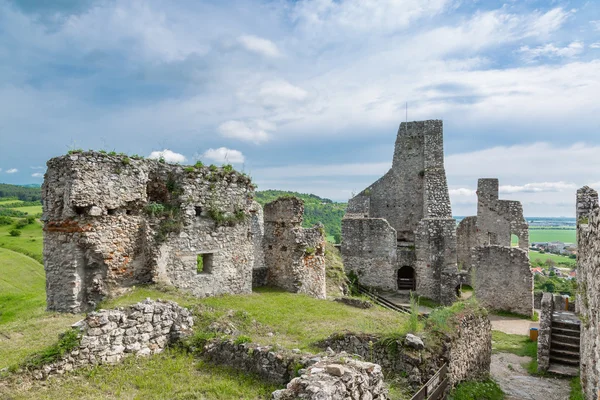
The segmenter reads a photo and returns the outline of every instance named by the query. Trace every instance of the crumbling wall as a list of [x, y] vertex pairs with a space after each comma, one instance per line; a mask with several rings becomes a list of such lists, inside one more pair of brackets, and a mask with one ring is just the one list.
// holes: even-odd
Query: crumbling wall
[[267, 269], [264, 262], [263, 237], [264, 239], [264, 216], [262, 207], [258, 202], [253, 202], [252, 207], [250, 210], [251, 214], [251, 231], [253, 243], [254, 259], [254, 263], [252, 273], [252, 287], [259, 287], [267, 284]]
[[456, 223], [454, 219], [434, 219], [422, 219], [416, 232], [416, 255], [417, 293], [442, 304], [452, 304], [456, 299], [456, 288], [460, 283], [458, 279], [456, 260]]
[[303, 201], [295, 197], [283, 197], [265, 205], [264, 214], [264, 258], [267, 269], [267, 279], [268, 283], [294, 293], [304, 293], [317, 298], [326, 298], [326, 291], [325, 258], [324, 253], [325, 243], [324, 228], [321, 224], [309, 229], [302, 228], [304, 205]]
[[396, 253], [396, 232], [385, 219], [371, 218], [346, 218], [342, 222], [342, 251], [344, 266], [347, 273], [353, 272], [358, 277], [361, 284], [385, 290], [392, 290], [396, 289], [395, 275], [397, 258]]
[[202, 296], [224, 293], [250, 293], [254, 255], [250, 221], [253, 187], [248, 177], [234, 171], [213, 167], [185, 167], [148, 160], [132, 159], [123, 155], [110, 155], [94, 152], [82, 152], [48, 160], [48, 168], [42, 190], [44, 214], [44, 262], [47, 280], [47, 304], [49, 310], [77, 312], [93, 309], [103, 297], [119, 294], [126, 287], [140, 283], [163, 282]]
[[475, 268], [474, 284], [475, 294], [481, 305], [491, 310], [503, 310], [527, 316], [533, 316], [533, 275], [530, 269], [529, 259], [527, 251], [519, 248], [492, 245], [488, 246], [475, 248], [473, 264]]
[[472, 249], [478, 245], [477, 238], [477, 216], [471, 216], [463, 219], [459, 224], [456, 231], [457, 241], [457, 250], [458, 270], [470, 273], [472, 266]]
[[63, 356], [59, 360], [41, 367], [33, 372], [33, 376], [39, 379], [44, 379], [51, 375], [60, 374], [86, 366], [102, 364], [115, 364], [130, 355], [144, 356], [160, 353], [168, 346], [190, 334], [194, 322], [190, 312], [173, 302], [146, 300], [124, 309], [104, 310], [90, 313], [85, 319], [74, 325], [73, 329], [80, 331], [80, 345]]
[[554, 309], [553, 297], [551, 293], [543, 293], [541, 304], [538, 334], [538, 346], [537, 351], [538, 371], [543, 372], [547, 371], [550, 365], [550, 354], [552, 323], [552, 316]]
[[577, 233], [578, 243], [577, 276], [578, 283], [577, 306], [581, 320], [580, 367], [580, 375], [582, 386], [586, 399], [594, 399], [600, 396], [600, 265], [600, 210], [598, 206], [598, 195], [596, 191], [588, 187], [584, 187], [577, 192]]
[[295, 399], [320, 400], [355, 399], [363, 399], [384, 400], [388, 398], [388, 392], [383, 379], [383, 374], [379, 365], [343, 357], [322, 360], [304, 370], [302, 375], [289, 382], [286, 388], [273, 393], [272, 400], [291, 400]]
[[527, 250], [529, 246], [529, 241], [528, 226], [523, 214], [521, 203], [517, 201], [499, 200], [499, 183], [498, 179], [478, 179], [478, 198], [477, 231], [479, 246], [495, 245], [511, 247], [511, 234], [516, 235], [519, 239], [519, 248]]

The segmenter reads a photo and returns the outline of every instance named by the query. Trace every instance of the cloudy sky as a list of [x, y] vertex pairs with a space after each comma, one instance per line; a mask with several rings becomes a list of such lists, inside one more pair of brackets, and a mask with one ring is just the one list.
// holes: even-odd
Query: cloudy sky
[[177, 0], [0, 0], [0, 183], [41, 183], [47, 159], [75, 148], [100, 149], [148, 156], [163, 151], [167, 159], [180, 162], [231, 163], [253, 176], [260, 189], [296, 190], [344, 201], [382, 175], [390, 166], [398, 124], [405, 119], [406, 102], [409, 120], [443, 119], [447, 172], [455, 215], [474, 214], [477, 177], [499, 177], [503, 198], [522, 200], [527, 216], [573, 216], [575, 190], [586, 183], [600, 188], [600, 1], [518, 0], [501, 2], [477, 0]]

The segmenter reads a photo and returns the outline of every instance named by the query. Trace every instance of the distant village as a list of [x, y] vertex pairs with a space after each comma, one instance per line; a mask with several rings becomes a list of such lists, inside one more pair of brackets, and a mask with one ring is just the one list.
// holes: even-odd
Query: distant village
[[[564, 256], [571, 258], [575, 258], [577, 254], [577, 245], [572, 243], [566, 243], [558, 241], [552, 242], [535, 242], [530, 245], [530, 250], [536, 251], [542, 254], [546, 253]], [[531, 269], [534, 275], [553, 276], [568, 279], [576, 279], [577, 275], [576, 270], [569, 271], [565, 271], [565, 268], [559, 268], [555, 265], [550, 265], [548, 269], [545, 269], [539, 266]]]

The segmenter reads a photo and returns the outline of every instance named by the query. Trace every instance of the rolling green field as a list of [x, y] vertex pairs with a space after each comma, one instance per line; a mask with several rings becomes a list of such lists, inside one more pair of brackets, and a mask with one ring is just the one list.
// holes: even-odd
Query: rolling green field
[[567, 263], [573, 266], [576, 264], [576, 260], [565, 256], [557, 255], [548, 253], [540, 254], [539, 252], [530, 250], [529, 252], [530, 262], [534, 262], [535, 260], [539, 260], [543, 262], [549, 259], [553, 261], [558, 264], [559, 263]]
[[576, 230], [574, 229], [565, 230], [555, 229], [529, 229], [529, 239], [530, 243], [535, 242], [549, 242], [558, 241], [566, 243], [576, 243]]

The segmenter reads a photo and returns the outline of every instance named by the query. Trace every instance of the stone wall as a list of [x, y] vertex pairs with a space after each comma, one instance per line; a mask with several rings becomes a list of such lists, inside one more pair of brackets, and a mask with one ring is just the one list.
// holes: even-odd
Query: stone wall
[[577, 218], [578, 224], [577, 229], [578, 247], [577, 270], [578, 285], [577, 306], [581, 321], [581, 339], [580, 348], [581, 366], [580, 374], [582, 386], [586, 399], [595, 399], [600, 397], [600, 266], [600, 210], [598, 206], [598, 193], [588, 187], [584, 187], [577, 192]]
[[492, 245], [474, 248], [474, 259], [473, 264], [475, 268], [474, 283], [475, 295], [481, 305], [491, 310], [503, 310], [527, 316], [533, 316], [533, 275], [530, 269], [529, 259], [527, 251], [519, 248]]
[[406, 375], [415, 388], [419, 387], [428, 381], [444, 363], [448, 363], [450, 384], [454, 386], [462, 381], [484, 379], [489, 375], [492, 349], [491, 344], [491, 323], [487, 317], [478, 312], [466, 312], [455, 322], [455, 327], [450, 335], [443, 333], [431, 333], [427, 335], [436, 335], [443, 343], [441, 347], [428, 348], [428, 339], [424, 344], [419, 345], [417, 340], [408, 338], [396, 341], [394, 345], [381, 341], [381, 337], [374, 335], [358, 335], [350, 333], [334, 336], [321, 343], [322, 347], [330, 346], [334, 351], [345, 351], [351, 354], [357, 354], [366, 360], [381, 365], [384, 371], [388, 373], [397, 373]]
[[373, 218], [350, 218], [346, 216], [342, 221], [342, 250], [344, 266], [347, 273], [352, 272], [357, 275], [361, 284], [371, 287], [387, 290], [395, 290], [397, 285], [395, 278], [397, 257], [396, 252], [396, 232], [385, 219]]
[[295, 197], [283, 197], [265, 205], [264, 216], [264, 258], [267, 269], [267, 282], [271, 285], [279, 287], [294, 293], [303, 293], [318, 298], [326, 298], [325, 254], [324, 256], [325, 242], [324, 229], [322, 225], [317, 225], [313, 228], [307, 229], [301, 227], [303, 219], [304, 205], [303, 201]]
[[100, 310], [89, 314], [85, 319], [74, 325], [74, 329], [80, 330], [81, 334], [80, 345], [55, 362], [44, 366], [32, 373], [38, 379], [44, 379], [51, 375], [64, 373], [79, 368], [91, 365], [104, 364], [115, 364], [130, 355], [144, 356], [160, 353], [169, 345], [174, 343], [190, 333], [193, 325], [193, 318], [188, 310], [179, 306], [175, 302], [146, 300], [129, 307], [111, 310]]
[[511, 234], [516, 235], [519, 239], [519, 248], [527, 250], [529, 246], [529, 239], [528, 226], [523, 214], [523, 210], [520, 202], [516, 201], [498, 200], [499, 184], [498, 179], [479, 179], [477, 192], [478, 196], [477, 228], [478, 242], [479, 246], [494, 245], [511, 247]]
[[463, 219], [458, 225], [456, 234], [457, 238], [457, 251], [458, 269], [461, 271], [471, 272], [472, 264], [472, 249], [478, 245], [477, 238], [477, 216], [471, 216]]
[[[342, 225], [342, 256], [346, 269], [358, 273], [362, 284], [388, 290], [398, 289], [398, 271], [404, 268], [402, 275], [411, 268], [416, 280], [417, 293], [437, 299], [450, 297], [438, 293], [442, 270], [431, 271], [424, 269], [428, 263], [431, 268], [446, 268], [445, 276], [450, 276], [454, 283], [456, 273], [456, 236], [453, 229], [440, 228], [449, 224], [452, 214], [444, 166], [442, 120], [429, 120], [404, 123], [400, 124], [395, 145], [392, 167], [385, 175], [350, 200]], [[434, 236], [434, 231], [418, 233], [423, 219], [428, 220], [436, 234], [447, 235], [443, 237]], [[455, 251], [441, 251], [437, 244], [441, 241]], [[421, 248], [422, 266], [417, 266], [417, 248]], [[433, 264], [424, 259], [436, 260]], [[423, 243], [416, 242], [424, 239]]]
[[458, 277], [456, 262], [457, 257], [456, 250], [456, 223], [454, 219], [427, 218], [420, 221], [416, 234], [416, 274], [418, 278], [416, 288], [417, 293], [445, 305], [452, 304], [457, 298], [457, 288], [460, 284]]
[[554, 310], [553, 297], [551, 293], [544, 293], [541, 302], [540, 316], [538, 334], [538, 348], [537, 352], [538, 370], [540, 372], [544, 372], [548, 370], [550, 363], [551, 327], [552, 329], [552, 315]]
[[383, 380], [383, 374], [379, 365], [347, 358], [342, 355], [332, 359], [322, 360], [304, 370], [301, 376], [293, 379], [286, 388], [273, 393], [272, 400], [279, 400], [306, 399], [313, 400], [362, 399], [384, 400], [388, 398], [387, 389]]
[[206, 296], [224, 293], [250, 293], [255, 246], [250, 219], [256, 207], [252, 200], [254, 188], [248, 177], [230, 170], [213, 167], [184, 167], [151, 160], [140, 160], [94, 152], [85, 152], [50, 159], [42, 190], [44, 230], [44, 263], [47, 281], [47, 304], [49, 310], [77, 312], [93, 309], [96, 304], [106, 296], [119, 294], [126, 287], [141, 283], [162, 282], [188, 291], [197, 296]]

